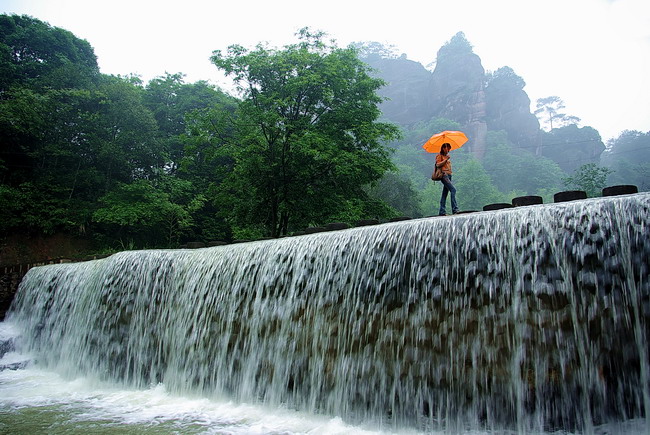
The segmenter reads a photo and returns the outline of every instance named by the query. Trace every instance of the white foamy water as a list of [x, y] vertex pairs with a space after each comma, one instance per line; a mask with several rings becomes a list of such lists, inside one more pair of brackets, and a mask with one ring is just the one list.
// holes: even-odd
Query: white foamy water
[[[645, 194], [436, 219], [425, 219], [291, 238], [195, 250], [157, 250], [120, 253], [103, 260], [30, 269], [20, 286], [0, 344], [0, 432], [14, 433], [169, 433], [270, 434], [391, 433], [542, 434], [633, 434], [650, 432], [650, 369], [647, 338], [650, 334], [650, 195]], [[6, 345], [19, 335], [15, 350]]]
[[[0, 433], [20, 433], [12, 431], [12, 423], [16, 420], [37, 419], [43, 417], [42, 409], [54, 415], [55, 424], [45, 429], [43, 433], [82, 433], [92, 426], [92, 433], [139, 433], [148, 429], [155, 433], [248, 434], [370, 434], [394, 433], [375, 428], [367, 428], [349, 425], [337, 417], [309, 414], [283, 409], [196, 397], [184, 397], [172, 394], [161, 384], [145, 389], [130, 389], [83, 377], [68, 380], [52, 370], [41, 369], [37, 362], [30, 362], [25, 368], [0, 370]], [[0, 367], [29, 360], [29, 356], [10, 351], [0, 359]], [[6, 340], [17, 328], [4, 322], [0, 326], [0, 336]], [[35, 415], [28, 410], [41, 410]], [[405, 434], [416, 432], [400, 431]]]
[[[0, 434], [25, 433], [16, 429], [16, 420], [23, 426], [31, 421], [44, 430], [29, 433], [30, 435], [63, 433], [70, 434], [154, 433], [159, 434], [248, 434], [373, 435], [390, 434], [417, 435], [425, 432], [364, 427], [346, 424], [341, 418], [303, 413], [295, 411], [193, 397], [183, 397], [170, 394], [162, 384], [144, 390], [126, 389], [84, 378], [65, 379], [55, 372], [40, 369], [36, 363], [22, 369], [0, 371]], [[645, 433], [645, 421], [638, 419], [611, 425], [605, 425], [594, 428], [594, 434], [611, 435], [633, 435]], [[13, 353], [0, 359], [0, 366], [25, 359], [23, 355]], [[462, 430], [458, 432], [470, 435], [492, 435], [497, 433], [488, 431]], [[548, 434], [569, 435], [573, 432], [557, 431]], [[449, 434], [449, 430], [425, 433]], [[52, 415], [44, 420], [44, 410]]]

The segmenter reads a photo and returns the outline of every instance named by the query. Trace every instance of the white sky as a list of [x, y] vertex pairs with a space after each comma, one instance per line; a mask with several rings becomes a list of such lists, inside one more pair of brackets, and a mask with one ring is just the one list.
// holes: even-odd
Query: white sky
[[605, 141], [618, 135], [625, 129], [650, 132], [650, 0], [400, 0], [390, 4], [377, 0], [212, 0], [0, 0], [0, 13], [26, 14], [70, 31], [91, 44], [95, 51], [101, 71], [107, 74], [137, 74], [147, 81], [166, 72], [186, 74], [186, 83], [204, 79], [228, 89], [228, 83], [209, 60], [212, 51], [236, 43], [249, 48], [264, 40], [276, 48], [296, 41], [295, 32], [305, 26], [324, 31], [341, 46], [357, 41], [375, 41], [394, 46], [398, 52], [426, 66], [435, 60], [438, 49], [458, 31], [463, 31], [487, 71], [509, 66], [524, 79], [533, 107], [538, 98], [556, 95], [565, 101], [567, 114], [582, 118], [581, 125], [596, 128]]

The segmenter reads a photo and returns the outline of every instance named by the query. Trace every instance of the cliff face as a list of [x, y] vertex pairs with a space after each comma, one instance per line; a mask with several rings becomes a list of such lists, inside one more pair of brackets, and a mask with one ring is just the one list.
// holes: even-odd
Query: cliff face
[[524, 83], [510, 68], [501, 68], [497, 74], [487, 76], [478, 55], [474, 53], [462, 34], [457, 34], [452, 40], [438, 51], [435, 70], [431, 72], [418, 63], [404, 58], [384, 58], [373, 56], [363, 60], [376, 70], [376, 74], [388, 83], [379, 93], [389, 99], [380, 106], [386, 119], [405, 127], [421, 121], [428, 121], [434, 118], [445, 118], [459, 123], [470, 140], [466, 146], [477, 158], [482, 158], [486, 151], [486, 136], [488, 130], [505, 130], [511, 142], [517, 146], [540, 154], [540, 128], [538, 120], [530, 110], [530, 100], [523, 89]]
[[486, 112], [485, 85], [485, 72], [482, 66], [480, 58], [472, 52], [446, 53], [441, 50], [438, 54], [438, 61], [432, 76], [431, 97], [433, 117], [446, 118], [460, 123], [470, 140], [467, 145], [477, 157], [482, 158], [485, 153], [487, 125], [485, 120]]
[[523, 88], [526, 83], [507, 66], [496, 71], [489, 81], [486, 90], [486, 119], [488, 127], [491, 131], [506, 130], [509, 139], [515, 146], [526, 149], [531, 152], [541, 155], [540, 125], [538, 119], [530, 110], [530, 100]]
[[431, 119], [432, 113], [430, 107], [430, 97], [432, 93], [430, 89], [431, 72], [419, 63], [409, 60], [404, 57], [398, 59], [392, 58], [382, 58], [377, 55], [363, 60], [376, 70], [376, 74], [388, 83], [379, 91], [380, 95], [388, 99], [379, 106], [385, 117], [395, 123], [402, 125], [408, 125]]

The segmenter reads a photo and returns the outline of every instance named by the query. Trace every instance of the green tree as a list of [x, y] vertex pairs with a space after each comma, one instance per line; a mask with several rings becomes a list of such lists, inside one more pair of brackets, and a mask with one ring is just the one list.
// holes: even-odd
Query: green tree
[[[14, 186], [30, 180], [33, 174], [39, 174], [43, 168], [35, 164], [33, 153], [39, 151], [54, 133], [60, 138], [61, 132], [51, 132], [50, 125], [52, 118], [62, 119], [68, 114], [69, 106], [75, 104], [72, 100], [79, 100], [88, 97], [81, 94], [96, 83], [100, 75], [93, 49], [87, 42], [76, 37], [71, 33], [28, 16], [0, 15], [0, 137], [2, 141], [0, 152], [0, 181]], [[72, 130], [78, 121], [73, 115], [69, 126], [59, 125], [60, 129]], [[48, 145], [50, 149], [58, 146]]]
[[115, 183], [128, 183], [133, 180], [151, 177], [164, 166], [168, 157], [164, 154], [164, 149], [158, 138], [157, 124], [151, 112], [144, 104], [144, 90], [126, 78], [105, 75], [99, 88], [101, 99], [91, 138], [104, 181], [104, 191], [108, 192]]
[[460, 159], [454, 159], [454, 168], [453, 183], [457, 190], [457, 200], [461, 210], [481, 210], [485, 205], [504, 201], [504, 194], [499, 191], [494, 185], [479, 160], [469, 155], [467, 155]]
[[579, 167], [585, 164], [599, 162], [601, 153], [605, 150], [605, 146], [602, 141], [599, 133], [591, 127], [579, 127], [574, 124], [556, 128], [549, 132], [542, 132], [541, 136], [542, 144], [542, 155], [554, 161], [566, 172], [570, 174]]
[[490, 176], [498, 190], [504, 193], [515, 191], [524, 195], [532, 195], [543, 189], [552, 189], [556, 191], [562, 187], [562, 178], [567, 175], [559, 166], [549, 158], [535, 155], [531, 152], [514, 147], [508, 140], [505, 131], [488, 132], [487, 139], [489, 152], [487, 152], [482, 162], [485, 170]]
[[251, 52], [240, 46], [230, 46], [226, 54], [215, 50], [212, 62], [233, 79], [244, 100], [239, 104], [237, 118], [227, 120], [235, 130], [235, 139], [220, 144], [221, 154], [232, 159], [232, 170], [219, 188], [219, 198], [225, 209], [233, 210], [234, 225], [241, 227], [254, 226], [259, 221], [268, 235], [277, 236], [308, 226], [342, 218], [350, 219], [364, 215], [364, 203], [370, 200], [364, 186], [379, 179], [392, 166], [382, 141], [395, 139], [399, 133], [394, 125], [378, 122], [380, 112], [377, 106], [381, 101], [376, 92], [383, 82], [370, 76], [367, 65], [359, 60], [353, 48], [342, 49], [324, 42], [322, 33], [312, 33], [306, 28], [299, 32], [299, 42], [279, 50], [259, 45]]
[[596, 197], [601, 196], [603, 187], [604, 187], [608, 176], [612, 172], [609, 168], [600, 167], [594, 163], [591, 163], [583, 165], [577, 169], [573, 175], [562, 180], [567, 188], [582, 190], [586, 192], [589, 197]]
[[[5, 168], [1, 169], [2, 181], [8, 187], [30, 197], [29, 204], [14, 204], [26, 219], [22, 226], [23, 230], [52, 232], [58, 230], [83, 229], [90, 216], [90, 211], [97, 197], [97, 179], [100, 173], [98, 167], [93, 161], [93, 148], [90, 140], [96, 119], [96, 108], [99, 97], [96, 92], [83, 89], [54, 89], [38, 92], [25, 88], [14, 88], [9, 92], [11, 97], [0, 101], [0, 126], [6, 147]], [[27, 216], [40, 217], [33, 220]]]
[[0, 18], [0, 98], [4, 98], [4, 93], [11, 88], [26, 87], [38, 91], [46, 89], [58, 89], [87, 87], [99, 77], [99, 71], [95, 54], [89, 43], [76, 37], [69, 31], [51, 26], [44, 22], [28, 16], [8, 15], [2, 14]]
[[84, 212], [74, 209], [70, 210], [67, 206], [71, 203], [60, 199], [65, 197], [67, 192], [57, 185], [48, 185], [39, 180], [33, 182], [24, 182], [17, 186], [12, 186], [0, 184], [0, 236], [5, 236], [19, 229], [22, 235], [27, 236], [35, 234], [53, 234], [58, 231], [65, 230], [72, 231], [84, 226], [81, 220], [74, 219]]
[[360, 58], [365, 60], [374, 59], [393, 59], [397, 58], [396, 47], [392, 45], [386, 47], [384, 44], [374, 41], [369, 42], [356, 42], [352, 44], [356, 50]]
[[422, 190], [421, 193], [421, 200], [420, 205], [423, 216], [437, 216], [439, 212], [439, 205], [442, 189], [442, 184], [439, 182], [434, 182], [429, 178], [428, 182]]
[[467, 39], [464, 32], [458, 32], [440, 48], [437, 54], [437, 62], [439, 63], [447, 57], [463, 55], [473, 53], [473, 49], [472, 46]]
[[[180, 74], [153, 80], [145, 90], [140, 79], [134, 76], [120, 77], [100, 75], [91, 45], [70, 33], [29, 17], [0, 15], [0, 136], [2, 143], [0, 150], [0, 236], [19, 229], [24, 233], [47, 234], [58, 232], [78, 232], [103, 238], [110, 245], [115, 230], [142, 246], [173, 246], [182, 238], [196, 236], [198, 223], [210, 222], [214, 213], [206, 202], [207, 189], [195, 182], [196, 174], [185, 173], [180, 177], [171, 177], [182, 156], [181, 140], [186, 131], [185, 118], [187, 112], [219, 107], [220, 102], [234, 100], [204, 82], [184, 84]], [[152, 214], [146, 219], [157, 222], [154, 227], [144, 222], [142, 234], [138, 234], [135, 221], [129, 223], [125, 217], [133, 210]]]
[[408, 178], [400, 173], [396, 172], [386, 172], [382, 178], [371, 187], [370, 194], [387, 204], [395, 210], [394, 216], [400, 215], [416, 218], [423, 216], [422, 215], [419, 195]]
[[5, 234], [19, 227], [25, 233], [51, 233], [61, 230], [83, 229], [89, 202], [79, 196], [83, 182], [83, 165], [78, 164], [85, 150], [86, 139], [85, 128], [94, 120], [91, 115], [94, 97], [92, 89], [97, 83], [100, 76], [95, 56], [91, 46], [68, 31], [53, 27], [32, 17], [12, 15], [0, 15], [0, 136], [2, 143], [0, 150], [0, 181], [3, 193], [3, 209], [13, 217], [0, 222], [0, 232]]
[[[185, 115], [186, 133], [180, 136], [184, 147], [179, 169], [173, 174], [177, 177], [191, 181], [196, 193], [212, 199], [195, 216], [196, 225], [194, 233], [195, 240], [209, 241], [214, 240], [231, 240], [233, 237], [231, 225], [228, 221], [232, 209], [222, 208], [223, 204], [219, 201], [221, 185], [233, 170], [235, 160], [226, 152], [227, 148], [226, 144], [236, 142], [234, 125], [238, 101], [232, 98], [228, 98], [220, 104], [201, 109], [194, 109]], [[250, 238], [238, 234], [234, 238]], [[264, 232], [260, 231], [259, 236]]]
[[111, 239], [119, 240], [121, 247], [146, 247], [177, 246], [180, 238], [194, 227], [192, 212], [202, 207], [206, 198], [193, 196], [190, 183], [167, 176], [156, 182], [140, 179], [128, 184], [121, 184], [99, 199], [100, 207], [93, 214], [93, 220], [104, 227], [104, 233], [111, 234]]
[[167, 169], [172, 172], [176, 171], [180, 165], [184, 152], [185, 143], [183, 137], [187, 131], [186, 116], [196, 110], [205, 110], [211, 108], [217, 109], [226, 106], [234, 106], [235, 100], [214, 86], [204, 81], [199, 81], [195, 83], [185, 84], [182, 73], [169, 74], [155, 78], [147, 84], [143, 98], [144, 104], [152, 113], [157, 123], [162, 146], [167, 151], [169, 159], [167, 163]]
[[616, 138], [608, 141], [607, 148], [602, 154], [600, 160], [601, 165], [608, 168], [612, 171], [608, 179], [609, 184], [632, 184], [637, 186], [641, 192], [650, 190], [650, 132], [645, 133], [638, 131], [625, 130]]
[[165, 163], [156, 138], [156, 124], [148, 111], [141, 103], [141, 89], [121, 78], [107, 77], [101, 79], [99, 84], [90, 89], [49, 89], [37, 91], [27, 88], [11, 88], [9, 98], [0, 99], [0, 130], [7, 148], [3, 149], [3, 164], [0, 168], [1, 181], [8, 189], [30, 201], [26, 204], [8, 204], [7, 208], [16, 207], [15, 212], [24, 217], [23, 230], [38, 232], [48, 232], [78, 230], [83, 232], [90, 222], [99, 197], [109, 191], [117, 182], [128, 183], [134, 179], [150, 177]]
[[564, 101], [557, 96], [552, 96], [548, 97], [537, 99], [536, 106], [535, 115], [541, 115], [542, 117], [541, 121], [543, 125], [547, 125], [550, 132], [555, 128], [573, 124], [577, 124], [580, 122], [580, 118], [566, 114], [561, 112], [565, 107]]
[[507, 66], [504, 66], [493, 72], [486, 73], [486, 88], [491, 87], [497, 88], [499, 93], [508, 93], [503, 91], [503, 89], [508, 90], [512, 89], [515, 90], [520, 90], [524, 88], [526, 84], [522, 77], [516, 74], [512, 68]]

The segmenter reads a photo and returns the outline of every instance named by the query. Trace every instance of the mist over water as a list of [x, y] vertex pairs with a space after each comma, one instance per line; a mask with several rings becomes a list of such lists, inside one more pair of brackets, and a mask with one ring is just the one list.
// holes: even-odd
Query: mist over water
[[[0, 403], [13, 410], [38, 405], [38, 396], [57, 406], [73, 403], [76, 410], [98, 403], [101, 417], [124, 424], [146, 424], [157, 419], [200, 431], [246, 429], [242, 433], [357, 433], [361, 431], [534, 432], [629, 433], [650, 428], [645, 418], [650, 409], [648, 347], [650, 228], [650, 194], [635, 195], [403, 222], [298, 237], [195, 250], [159, 250], [123, 252], [102, 260], [33, 268], [23, 280], [8, 321], [12, 337], [20, 335], [16, 351], [4, 354], [0, 367], [22, 358], [32, 361], [26, 368], [0, 370]], [[254, 412], [255, 416], [223, 423], [220, 417]], [[56, 384], [51, 393], [32, 393], [50, 383]]]

